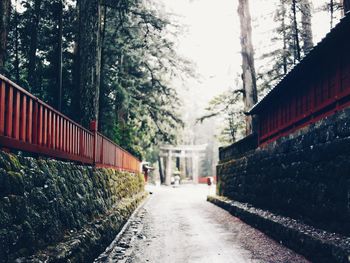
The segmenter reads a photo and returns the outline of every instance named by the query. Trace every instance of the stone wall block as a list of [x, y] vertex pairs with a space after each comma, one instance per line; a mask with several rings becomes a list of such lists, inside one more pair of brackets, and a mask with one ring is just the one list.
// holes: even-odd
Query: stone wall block
[[[130, 198], [143, 191], [143, 179], [141, 175], [132, 175], [128, 173], [113, 171], [109, 169], [95, 169], [91, 167], [78, 165], [73, 163], [57, 161], [48, 159], [37, 159], [9, 154], [0, 151], [0, 262], [13, 262], [17, 257], [27, 256], [31, 253], [63, 240], [65, 233], [74, 233], [96, 218], [103, 216], [125, 198]], [[131, 212], [126, 210], [125, 215]], [[123, 223], [118, 221], [118, 225]]]
[[218, 191], [223, 195], [242, 202], [246, 202], [287, 215], [291, 215], [319, 227], [348, 235], [350, 231], [350, 127], [350, 109], [347, 109], [328, 117], [269, 144], [259, 148], [233, 160], [222, 161], [218, 167]]

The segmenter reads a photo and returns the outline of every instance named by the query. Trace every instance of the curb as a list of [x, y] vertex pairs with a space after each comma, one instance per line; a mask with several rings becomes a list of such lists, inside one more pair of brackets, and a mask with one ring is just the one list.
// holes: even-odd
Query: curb
[[128, 229], [130, 225], [133, 220], [137, 215], [139, 212], [151, 198], [151, 195], [148, 193], [146, 197], [144, 199], [139, 205], [133, 212], [129, 217], [122, 228], [111, 243], [108, 246], [93, 262], [99, 262], [102, 260], [111, 253], [113, 249], [119, 242], [125, 233]]
[[282, 244], [303, 255], [314, 262], [325, 263], [333, 262], [336, 263], [350, 263], [350, 237], [343, 236], [335, 233], [330, 233], [302, 223], [296, 220], [278, 215], [270, 212], [266, 210], [258, 209], [246, 203], [242, 203], [228, 199], [224, 197], [220, 197], [208, 196], [206, 200], [222, 208], [248, 224], [258, 229]]

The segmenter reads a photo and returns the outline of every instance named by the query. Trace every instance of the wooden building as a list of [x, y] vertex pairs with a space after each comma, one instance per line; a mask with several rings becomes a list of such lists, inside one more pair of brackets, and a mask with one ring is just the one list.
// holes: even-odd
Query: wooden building
[[254, 114], [259, 116], [259, 122], [258, 137], [259, 145], [273, 141], [294, 131], [332, 114], [337, 111], [350, 105], [350, 14], [348, 13], [326, 36], [323, 40], [318, 43], [305, 57], [302, 61], [295, 66], [266, 96], [251, 109], [250, 114]]

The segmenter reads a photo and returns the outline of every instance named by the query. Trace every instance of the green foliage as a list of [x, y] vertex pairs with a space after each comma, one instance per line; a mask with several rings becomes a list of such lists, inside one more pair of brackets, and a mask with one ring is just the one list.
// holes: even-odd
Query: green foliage
[[[198, 119], [198, 121], [202, 122], [207, 119], [218, 116], [222, 117], [224, 121], [222, 129], [218, 139], [221, 143], [226, 144], [230, 144], [243, 137], [244, 133], [245, 124], [243, 108], [243, 92], [244, 92], [241, 88], [237, 88], [237, 89], [225, 91], [225, 92], [213, 98], [209, 103], [208, 107], [206, 108], [207, 114]], [[239, 87], [239, 82], [237, 77], [236, 82], [236, 86]]]
[[[145, 149], [160, 142], [174, 142], [176, 138], [176, 132], [183, 125], [177, 113], [180, 105], [177, 93], [174, 88], [170, 86], [168, 81], [175, 76], [190, 72], [188, 62], [178, 57], [174, 49], [174, 42], [170, 40], [172, 35], [176, 35], [177, 27], [171, 24], [157, 8], [155, 3], [144, 0], [126, 0], [122, 1], [108, 1], [108, 6], [101, 6], [103, 11], [101, 37], [102, 49], [101, 82], [99, 102], [99, 130], [104, 134], [126, 149], [140, 157], [145, 154]], [[13, 2], [7, 51], [8, 57], [5, 70], [7, 76], [38, 97], [54, 107], [58, 107], [59, 89], [58, 75], [59, 59], [59, 48], [58, 43], [60, 36], [58, 32], [60, 0], [51, 1], [45, 0], [17, 0]], [[79, 62], [77, 54], [78, 25], [76, 1], [63, 1], [63, 86], [62, 112], [79, 122], [83, 113], [79, 111], [79, 80], [78, 76]]]
[[105, 22], [103, 30], [103, 42], [102, 57], [103, 63], [101, 89], [102, 97], [100, 115], [100, 128], [104, 133], [113, 138], [123, 147], [134, 153], [142, 153], [153, 144], [160, 142], [174, 142], [176, 135], [176, 130], [183, 125], [176, 112], [179, 105], [179, 100], [176, 92], [166, 81], [180, 72], [189, 72], [187, 62], [178, 57], [174, 50], [174, 43], [165, 36], [171, 32], [175, 32], [175, 28], [155, 9], [145, 5], [144, 1], [134, 1], [129, 3], [128, 13], [122, 13], [118, 10], [108, 8], [105, 13]]
[[[263, 66], [258, 71], [258, 84], [259, 97], [263, 96], [277, 84], [299, 61], [297, 53], [299, 47], [301, 53], [301, 57], [305, 56], [309, 50], [300, 47], [306, 45], [305, 41], [310, 37], [312, 38], [312, 32], [308, 32], [304, 29], [309, 27], [305, 26], [306, 21], [302, 20], [303, 15], [311, 19], [311, 9], [306, 0], [284, 0], [280, 0], [274, 15], [274, 19], [276, 26], [273, 32], [273, 36], [271, 42], [275, 48], [269, 52], [261, 56], [260, 60], [264, 61]], [[296, 8], [296, 22], [294, 22], [293, 12], [293, 2], [295, 1]], [[299, 38], [300, 43], [298, 48], [296, 38]]]

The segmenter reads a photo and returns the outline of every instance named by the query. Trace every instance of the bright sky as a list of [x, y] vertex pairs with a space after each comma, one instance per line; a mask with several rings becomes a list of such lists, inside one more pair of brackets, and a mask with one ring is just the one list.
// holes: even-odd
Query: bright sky
[[[178, 52], [195, 63], [196, 69], [200, 76], [199, 81], [190, 81], [186, 86], [190, 89], [190, 93], [198, 95], [197, 99], [206, 103], [214, 96], [220, 93], [233, 85], [235, 76], [241, 73], [241, 63], [239, 33], [240, 28], [237, 13], [237, 6], [238, 0], [156, 0], [163, 4], [166, 11], [176, 15], [176, 19], [180, 24], [184, 25], [185, 31], [182, 35], [178, 36]], [[273, 20], [274, 11], [279, 0], [250, 0], [250, 6], [253, 22], [253, 41], [256, 52], [256, 57], [260, 56], [263, 52], [271, 46], [271, 33], [276, 24]], [[317, 43], [325, 34], [329, 29], [329, 19], [326, 13], [324, 12], [313, 17], [313, 24], [314, 42]], [[313, 0], [313, 7], [316, 9], [327, 1], [323, 0]], [[256, 58], [257, 69], [260, 65]]]
[[[184, 91], [175, 79], [174, 82], [184, 99], [183, 116], [185, 121], [193, 123], [193, 120], [203, 115], [205, 107], [212, 98], [233, 86], [236, 78], [240, 76], [241, 70], [240, 39], [239, 41], [240, 27], [237, 12], [238, 0], [155, 0], [163, 5], [166, 12], [173, 14], [176, 21], [183, 26], [184, 32], [178, 36], [178, 50], [179, 54], [192, 61], [199, 76], [197, 80], [191, 79], [186, 81]], [[255, 50], [255, 62], [257, 71], [265, 65], [257, 59], [271, 48], [271, 39], [276, 24], [273, 20], [276, 7], [280, 0], [250, 0], [250, 9], [252, 17], [253, 35], [253, 43]], [[330, 30], [329, 15], [325, 12], [317, 12], [312, 20], [314, 39], [315, 44]], [[311, 0], [314, 10], [325, 4], [328, 0]], [[212, 120], [214, 126], [218, 126], [218, 120]]]

